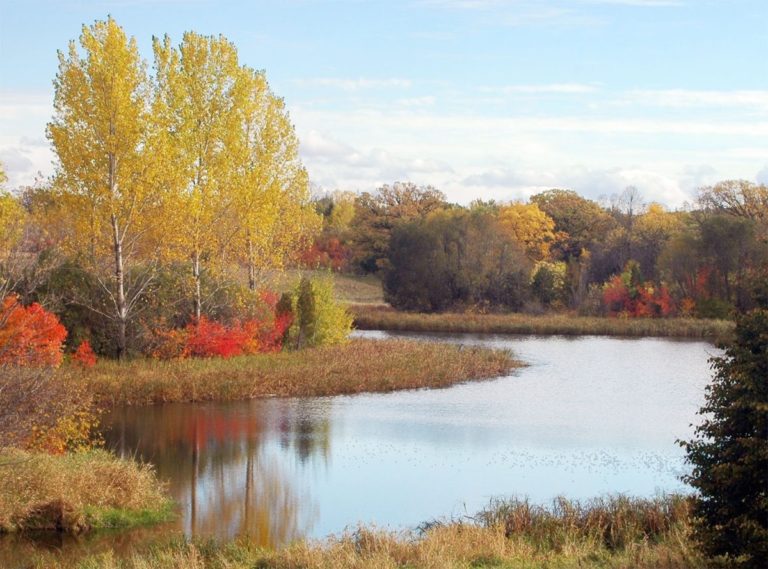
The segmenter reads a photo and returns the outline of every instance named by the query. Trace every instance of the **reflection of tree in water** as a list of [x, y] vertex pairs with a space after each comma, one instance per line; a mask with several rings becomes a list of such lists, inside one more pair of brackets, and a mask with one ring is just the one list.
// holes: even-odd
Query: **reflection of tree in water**
[[107, 441], [118, 453], [132, 455], [152, 461], [162, 479], [169, 480], [171, 493], [182, 506], [181, 523], [186, 534], [230, 538], [236, 535], [250, 535], [260, 544], [274, 546], [305, 535], [314, 525], [316, 513], [307, 489], [295, 488], [307, 461], [319, 460], [326, 464], [330, 450], [330, 400], [296, 400], [257, 401], [227, 404], [177, 404], [155, 407], [115, 410], [107, 421]]

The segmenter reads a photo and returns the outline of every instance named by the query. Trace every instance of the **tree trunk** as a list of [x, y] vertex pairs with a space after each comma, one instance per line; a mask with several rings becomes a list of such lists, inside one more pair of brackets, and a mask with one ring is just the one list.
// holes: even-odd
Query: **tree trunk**
[[256, 288], [256, 281], [255, 258], [253, 242], [249, 229], [247, 238], [248, 258], [248, 281], [249, 289], [253, 292]]
[[194, 308], [195, 320], [199, 321], [201, 317], [201, 288], [199, 251], [195, 251], [193, 254], [193, 275], [195, 287]]
[[[113, 245], [115, 260], [116, 296], [117, 335], [117, 356], [118, 360], [123, 360], [126, 354], [126, 333], [127, 307], [125, 295], [124, 270], [122, 244], [123, 237], [120, 233], [120, 229], [116, 215], [113, 213], [111, 216], [111, 222], [113, 233]], [[116, 158], [114, 154], [110, 154], [109, 159], [109, 177], [108, 179], [110, 194], [114, 194], [116, 186]]]

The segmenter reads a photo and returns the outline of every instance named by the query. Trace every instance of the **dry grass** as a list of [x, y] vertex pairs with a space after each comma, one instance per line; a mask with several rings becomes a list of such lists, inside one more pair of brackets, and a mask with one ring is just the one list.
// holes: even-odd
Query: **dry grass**
[[[161, 569], [234, 569], [257, 568], [295, 569], [370, 569], [531, 568], [574, 568], [578, 567], [697, 569], [705, 566], [705, 561], [692, 546], [689, 535], [687, 500], [676, 497], [655, 500], [630, 500], [618, 498], [580, 504], [560, 500], [551, 508], [536, 508], [524, 502], [497, 503], [473, 521], [435, 524], [421, 534], [410, 532], [399, 533], [363, 528], [320, 542], [299, 542], [277, 552], [260, 549], [245, 541], [224, 544], [179, 542], [138, 553], [123, 559], [109, 553], [80, 561], [79, 568], [130, 569], [156, 568]], [[56, 563], [41, 559], [39, 566], [57, 567]]]
[[381, 330], [431, 332], [480, 333], [548, 335], [599, 335], [641, 337], [670, 337], [701, 338], [717, 341], [728, 339], [735, 325], [731, 321], [684, 318], [655, 319], [643, 318], [629, 319], [560, 315], [490, 314], [455, 313], [426, 314], [401, 312], [385, 307], [350, 305], [349, 310], [353, 314], [356, 328], [367, 330]]
[[76, 533], [92, 528], [121, 527], [157, 521], [168, 516], [170, 503], [151, 466], [117, 458], [105, 451], [95, 451], [57, 455], [30, 453], [18, 450], [7, 449], [0, 452], [0, 533], [30, 530], [52, 530]]
[[140, 360], [124, 363], [104, 361], [81, 374], [77, 381], [85, 382], [86, 388], [103, 405], [141, 405], [182, 401], [233, 400], [272, 396], [321, 396], [367, 392], [384, 392], [403, 389], [446, 387], [462, 381], [498, 377], [519, 365], [508, 352], [481, 348], [397, 340], [376, 341], [368, 340], [354, 340], [344, 345], [307, 349], [303, 351], [241, 357], [228, 359], [193, 359], [168, 361]]

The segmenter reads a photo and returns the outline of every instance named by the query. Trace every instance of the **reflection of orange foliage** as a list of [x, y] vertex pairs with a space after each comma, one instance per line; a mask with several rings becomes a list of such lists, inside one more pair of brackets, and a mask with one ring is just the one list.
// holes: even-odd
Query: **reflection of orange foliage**
[[67, 335], [67, 331], [55, 315], [45, 310], [39, 304], [34, 303], [27, 307], [22, 306], [18, 297], [10, 294], [3, 301], [0, 311], [0, 363], [16, 365], [47, 366], [56, 367], [61, 364], [63, 343]]
[[236, 356], [280, 351], [285, 333], [293, 321], [293, 315], [289, 313], [276, 314], [278, 295], [269, 291], [262, 291], [260, 297], [265, 306], [264, 314], [259, 318], [254, 318], [241, 322], [236, 320], [227, 325], [201, 317], [199, 321], [189, 324], [184, 329], [164, 330], [155, 330], [156, 346], [152, 353], [153, 357], [163, 359], [193, 357], [221, 357], [226, 358]]
[[91, 368], [96, 364], [97, 358], [88, 340], [86, 340], [81, 343], [76, 351], [72, 355], [71, 360], [84, 368]]

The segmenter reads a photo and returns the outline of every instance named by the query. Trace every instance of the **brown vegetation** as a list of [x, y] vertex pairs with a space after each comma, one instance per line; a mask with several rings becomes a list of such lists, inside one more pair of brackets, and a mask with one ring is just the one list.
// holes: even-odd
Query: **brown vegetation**
[[364, 330], [381, 330], [427, 332], [474, 333], [553, 335], [599, 335], [641, 337], [651, 336], [668, 337], [701, 338], [716, 341], [729, 337], [733, 329], [732, 321], [685, 318], [653, 319], [633, 319], [571, 316], [567, 315], [545, 315], [537, 316], [515, 313], [503, 314], [453, 313], [428, 314], [400, 312], [390, 308], [353, 305], [349, 307], [354, 317], [356, 328]]
[[306, 349], [301, 351], [221, 359], [195, 359], [166, 361], [142, 360], [121, 363], [102, 361], [90, 370], [83, 370], [79, 379], [100, 403], [107, 405], [138, 405], [180, 401], [231, 400], [273, 396], [286, 397], [323, 396], [364, 392], [382, 392], [405, 389], [446, 387], [462, 381], [500, 376], [518, 365], [508, 352], [452, 345], [391, 340], [384, 341], [354, 340], [347, 344]]
[[117, 458], [104, 451], [70, 453], [58, 456], [7, 449], [0, 452], [0, 533], [31, 530], [51, 530], [77, 533], [91, 528], [116, 527], [146, 523], [167, 517], [170, 510], [170, 503], [151, 466]]
[[686, 499], [674, 496], [649, 500], [611, 498], [584, 504], [558, 499], [551, 508], [534, 507], [526, 502], [498, 503], [472, 520], [433, 524], [421, 533], [382, 531], [364, 527], [321, 542], [300, 542], [276, 551], [260, 549], [247, 541], [224, 544], [179, 542], [121, 559], [109, 553], [83, 560], [78, 567], [187, 569], [264, 567], [283, 569], [360, 568], [371, 569], [422, 568], [426, 569], [499, 567], [508, 568], [569, 567], [640, 568], [701, 568], [705, 563], [689, 541], [689, 505]]

